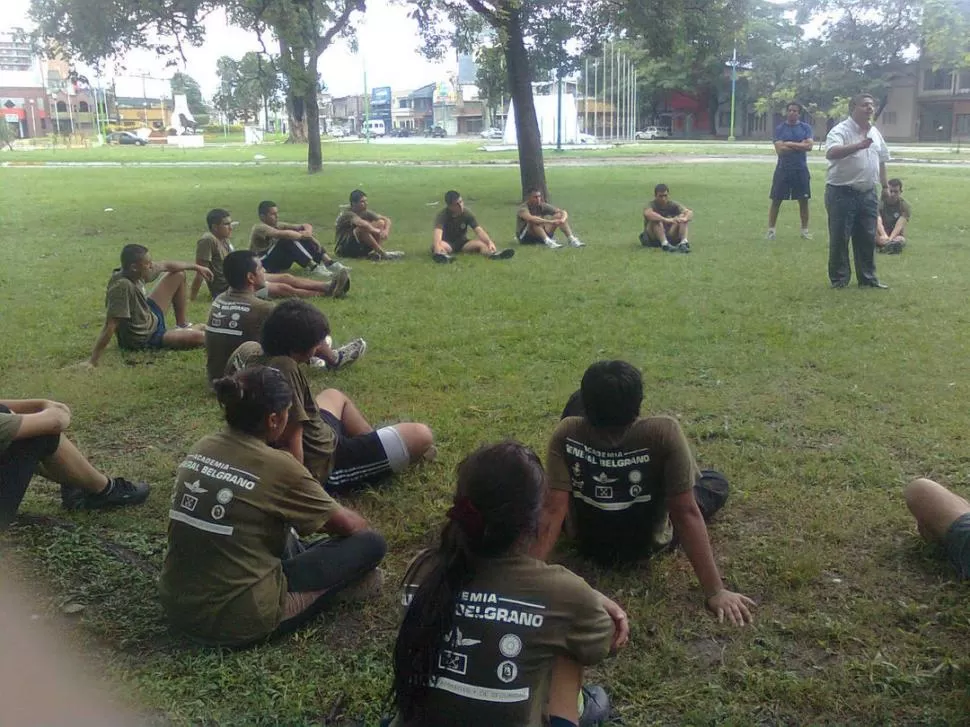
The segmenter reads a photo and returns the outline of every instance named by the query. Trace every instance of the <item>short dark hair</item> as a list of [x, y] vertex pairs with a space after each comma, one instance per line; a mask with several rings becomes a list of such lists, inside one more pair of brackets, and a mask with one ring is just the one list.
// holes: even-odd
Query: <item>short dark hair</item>
[[227, 210], [220, 208], [216, 208], [209, 211], [206, 216], [206, 221], [208, 229], [211, 231], [214, 226], [220, 223], [226, 218], [231, 216]]
[[250, 250], [237, 250], [228, 254], [223, 261], [223, 269], [224, 275], [230, 287], [239, 290], [246, 286], [248, 274], [257, 272], [257, 254]]
[[292, 389], [281, 372], [275, 368], [259, 365], [248, 367], [230, 376], [213, 380], [213, 388], [224, 411], [226, 421], [231, 428], [256, 436], [264, 434], [266, 417], [271, 414], [279, 414], [288, 409], [292, 402]]
[[581, 386], [581, 396], [587, 419], [595, 427], [628, 426], [639, 416], [643, 395], [642, 377], [637, 369], [629, 363], [619, 360], [604, 360], [592, 364], [583, 375]]
[[865, 93], [860, 93], [854, 96], [850, 99], [849, 106], [850, 111], [854, 108], [862, 103], [864, 99], [868, 98], [875, 102], [875, 97], [871, 93], [867, 93], [863, 92]]
[[792, 100], [786, 104], [786, 110], [792, 106], [797, 106], [799, 113], [803, 112], [804, 108], [800, 102]]
[[126, 244], [122, 249], [120, 257], [121, 267], [124, 270], [141, 261], [148, 252], [148, 248], [140, 244]]
[[896, 186], [901, 190], [903, 189], [903, 183], [901, 179], [897, 178], [888, 179], [887, 186], [891, 187]]
[[275, 202], [267, 200], [260, 202], [258, 206], [258, 214], [261, 218], [268, 213], [270, 209], [278, 206]]
[[351, 192], [349, 197], [349, 201], [351, 205], [355, 205], [359, 203], [361, 199], [367, 196], [365, 192], [359, 189], [356, 189]]
[[655, 195], [665, 192], [669, 192], [669, 187], [663, 183], [655, 185], [654, 192]]
[[461, 194], [457, 191], [453, 190], [450, 190], [445, 193], [444, 200], [447, 205], [453, 204], [461, 198]]
[[265, 321], [262, 329], [260, 342], [265, 355], [270, 356], [290, 355], [294, 353], [301, 354], [311, 352], [331, 331], [327, 317], [318, 309], [312, 305], [301, 300], [291, 299], [279, 303]]
[[526, 195], [525, 193], [526, 198], [532, 196], [535, 192], [542, 193], [542, 189], [538, 187], [531, 187], [526, 190]]

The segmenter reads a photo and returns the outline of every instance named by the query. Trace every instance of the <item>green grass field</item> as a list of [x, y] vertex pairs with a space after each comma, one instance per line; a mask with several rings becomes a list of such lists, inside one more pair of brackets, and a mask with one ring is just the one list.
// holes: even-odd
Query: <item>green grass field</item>
[[[811, 242], [798, 239], [796, 206], [784, 205], [776, 242], [762, 240], [771, 168], [761, 163], [550, 168], [551, 201], [567, 208], [587, 249], [522, 249], [506, 264], [471, 258], [437, 267], [428, 258], [431, 219], [445, 190], [455, 187], [498, 243], [511, 243], [518, 170], [338, 167], [309, 178], [299, 168], [185, 169], [0, 169], [0, 222], [9, 234], [0, 241], [0, 359], [4, 398], [49, 397], [69, 403], [74, 412], [72, 436], [98, 467], [155, 483], [148, 505], [133, 511], [73, 516], [59, 512], [55, 487], [35, 482], [21, 510], [63, 522], [18, 526], [1, 538], [5, 560], [48, 588], [39, 611], [58, 621], [63, 600], [86, 604], [72, 632], [98, 668], [131, 689], [144, 712], [175, 724], [375, 725], [389, 681], [389, 653], [399, 616], [396, 584], [411, 556], [434, 536], [449, 502], [455, 464], [478, 443], [512, 436], [543, 452], [563, 404], [589, 363], [608, 356], [629, 359], [645, 372], [645, 410], [679, 418], [702, 465], [724, 470], [735, 490], [710, 530], [717, 559], [729, 585], [759, 601], [756, 626], [738, 631], [709, 619], [687, 559], [680, 553], [624, 573], [603, 573], [564, 553], [563, 560], [628, 609], [633, 627], [632, 644], [587, 678], [607, 685], [623, 725], [960, 724], [970, 711], [968, 590], [918, 537], [901, 500], [900, 489], [913, 476], [927, 475], [967, 493], [970, 470], [968, 399], [970, 231], [964, 209], [970, 186], [965, 169], [897, 167], [915, 212], [909, 247], [902, 256], [878, 256], [879, 275], [891, 290], [828, 289], [821, 175], [817, 173]], [[236, 242], [244, 245], [260, 199], [277, 200], [284, 219], [313, 222], [326, 241], [339, 205], [357, 185], [368, 191], [372, 207], [394, 217], [395, 245], [409, 254], [402, 263], [354, 264], [352, 294], [344, 301], [322, 300], [338, 343], [363, 335], [370, 351], [356, 366], [338, 374], [313, 373], [317, 387], [336, 386], [353, 396], [372, 421], [426, 420], [436, 432], [441, 458], [353, 502], [389, 539], [388, 586], [379, 602], [340, 608], [306, 631], [274, 644], [238, 653], [194, 649], [168, 634], [155, 594], [174, 470], [187, 448], [220, 425], [219, 409], [205, 388], [203, 352], [128, 354], [111, 345], [96, 372], [64, 369], [88, 355], [103, 319], [104, 284], [124, 242], [145, 242], [156, 259], [190, 259], [209, 207], [226, 206], [242, 224]], [[637, 245], [641, 208], [659, 180], [696, 212], [690, 256], [663, 254]], [[191, 319], [205, 320], [206, 301], [192, 304]]]

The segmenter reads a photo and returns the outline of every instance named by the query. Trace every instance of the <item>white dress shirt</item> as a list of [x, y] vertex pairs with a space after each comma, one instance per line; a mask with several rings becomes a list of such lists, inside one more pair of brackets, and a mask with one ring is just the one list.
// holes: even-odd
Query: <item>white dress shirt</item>
[[826, 148], [856, 144], [868, 136], [874, 142], [866, 149], [860, 150], [840, 159], [830, 159], [825, 183], [837, 186], [850, 186], [858, 190], [868, 190], [880, 183], [879, 164], [890, 161], [890, 154], [882, 135], [876, 127], [870, 127], [867, 133], [850, 117], [832, 128], [826, 138]]

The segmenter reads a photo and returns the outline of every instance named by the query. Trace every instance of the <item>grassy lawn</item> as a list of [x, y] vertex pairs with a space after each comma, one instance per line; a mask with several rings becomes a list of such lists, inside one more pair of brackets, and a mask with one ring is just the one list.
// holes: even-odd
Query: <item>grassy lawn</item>
[[[561, 558], [627, 609], [634, 629], [631, 646], [587, 677], [607, 685], [623, 724], [958, 724], [970, 713], [968, 585], [955, 583], [946, 564], [918, 539], [899, 494], [907, 479], [925, 474], [967, 493], [970, 429], [961, 403], [968, 399], [970, 227], [959, 210], [970, 193], [965, 169], [904, 169], [906, 196], [916, 209], [910, 245], [902, 256], [878, 257], [879, 274], [889, 291], [828, 289], [822, 201], [813, 202], [815, 241], [798, 240], [795, 205], [783, 206], [777, 242], [762, 239], [771, 169], [760, 163], [550, 169], [552, 200], [569, 209], [586, 250], [520, 249], [508, 264], [472, 259], [437, 267], [427, 257], [430, 221], [444, 191], [455, 186], [498, 243], [511, 242], [518, 170], [336, 167], [311, 178], [298, 169], [0, 169], [0, 221], [11, 234], [0, 240], [0, 358], [4, 398], [45, 396], [69, 403], [74, 411], [73, 437], [98, 467], [155, 483], [148, 505], [131, 512], [69, 516], [59, 511], [55, 488], [35, 482], [21, 510], [63, 522], [17, 526], [0, 540], [6, 558], [50, 589], [45, 616], [56, 620], [65, 597], [87, 605], [72, 633], [113, 678], [133, 689], [144, 711], [176, 724], [376, 724], [388, 684], [389, 652], [399, 616], [396, 584], [407, 562], [442, 523], [458, 460], [479, 443], [512, 435], [543, 452], [563, 404], [589, 362], [606, 357], [628, 358], [645, 372], [646, 411], [679, 417], [702, 464], [726, 472], [734, 495], [710, 530], [717, 559], [729, 584], [759, 601], [756, 626], [742, 631], [719, 625], [704, 614], [701, 593], [683, 553], [622, 573], [599, 572], [562, 550]], [[367, 338], [370, 352], [357, 366], [338, 374], [313, 373], [315, 384], [346, 390], [375, 423], [409, 418], [430, 423], [437, 435], [441, 459], [353, 502], [389, 539], [388, 587], [378, 603], [339, 609], [293, 638], [240, 653], [193, 649], [168, 634], [155, 595], [174, 470], [188, 446], [220, 426], [219, 408], [205, 390], [203, 352], [124, 355], [112, 344], [94, 373], [63, 369], [88, 355], [103, 319], [104, 284], [124, 242], [144, 242], [158, 259], [188, 259], [209, 207], [225, 206], [243, 223], [236, 242], [243, 245], [260, 199], [276, 199], [286, 220], [315, 222], [325, 240], [339, 205], [357, 185], [395, 222], [396, 245], [409, 254], [401, 264], [355, 264], [352, 294], [344, 301], [322, 301], [339, 343], [357, 335]], [[658, 180], [696, 212], [689, 257], [639, 248], [640, 210]], [[192, 305], [191, 319], [205, 320], [206, 301]]]

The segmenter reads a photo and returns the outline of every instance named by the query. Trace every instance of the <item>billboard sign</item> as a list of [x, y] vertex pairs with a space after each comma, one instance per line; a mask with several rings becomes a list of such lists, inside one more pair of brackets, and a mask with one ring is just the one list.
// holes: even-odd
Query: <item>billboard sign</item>
[[390, 105], [391, 101], [391, 87], [374, 87], [371, 92], [371, 105], [379, 105], [381, 106]]

